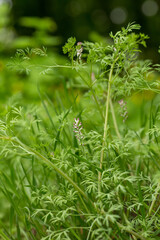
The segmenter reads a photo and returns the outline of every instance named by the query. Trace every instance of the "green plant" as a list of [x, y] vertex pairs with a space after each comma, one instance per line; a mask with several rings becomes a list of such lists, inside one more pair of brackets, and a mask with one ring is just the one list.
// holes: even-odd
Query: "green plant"
[[[71, 37], [63, 48], [64, 53], [68, 53], [71, 63], [64, 65], [47, 65], [30, 64], [32, 56], [29, 51], [18, 51], [18, 61], [21, 60], [21, 68], [32, 71], [33, 66], [38, 69], [42, 68], [42, 73], [47, 75], [51, 69], [62, 69], [62, 73], [72, 77], [69, 81], [63, 82], [65, 91], [61, 95], [57, 95], [54, 102], [38, 88], [39, 95], [41, 100], [41, 105], [22, 105], [15, 100], [10, 101], [3, 110], [0, 123], [1, 157], [3, 164], [0, 177], [1, 185], [1, 191], [9, 202], [9, 206], [6, 210], [10, 216], [8, 222], [3, 215], [0, 225], [2, 239], [44, 239], [48, 240], [57, 239], [76, 239], [80, 240], [99, 239], [132, 239], [136, 240], [159, 239], [160, 234], [159, 229], [160, 224], [159, 201], [159, 171], [160, 167], [159, 156], [159, 114], [159, 83], [157, 79], [147, 80], [155, 71], [150, 61], [138, 60], [139, 45], [146, 46], [145, 41], [148, 37], [142, 34], [132, 32], [141, 28], [136, 24], [130, 24], [115, 34], [111, 34], [112, 44], [105, 45], [100, 43], [92, 43], [86, 42], [76, 45], [76, 39]], [[144, 94], [144, 91], [149, 91], [154, 93], [152, 101], [145, 102], [140, 107], [141, 115], [146, 117], [142, 119], [138, 127], [134, 127], [130, 119], [131, 109], [129, 97], [139, 93]], [[124, 97], [128, 110], [128, 119], [124, 122], [117, 110], [126, 111], [124, 104]], [[10, 67], [19, 69], [14, 58]], [[31, 50], [31, 53], [43, 53], [43, 50]], [[80, 100], [77, 95], [77, 89], [79, 90]], [[148, 108], [150, 113], [148, 118]]]

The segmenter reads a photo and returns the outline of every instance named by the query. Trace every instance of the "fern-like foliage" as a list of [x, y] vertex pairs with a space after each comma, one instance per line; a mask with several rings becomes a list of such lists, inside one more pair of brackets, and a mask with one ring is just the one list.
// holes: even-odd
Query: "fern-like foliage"
[[[54, 64], [40, 65], [32, 60], [36, 57], [46, 57], [46, 49], [33, 49], [19, 50], [8, 66], [26, 71], [30, 74], [33, 68], [37, 68], [45, 75], [53, 73], [58, 68], [62, 75], [64, 89], [62, 93], [56, 92], [53, 99], [37, 90], [42, 104], [24, 104], [19, 101], [6, 103], [0, 121], [0, 144], [2, 168], [0, 174], [1, 192], [10, 204], [9, 211], [10, 218], [5, 227], [0, 223], [0, 235], [3, 239], [64, 240], [119, 239], [123, 240], [134, 239], [138, 240], [159, 239], [160, 214], [159, 209], [159, 193], [160, 189], [159, 176], [160, 165], [159, 156], [160, 129], [159, 122], [160, 111], [159, 104], [159, 82], [152, 77], [155, 73], [155, 69], [150, 61], [143, 61], [138, 58], [141, 45], [146, 47], [145, 40], [149, 37], [139, 33], [134, 33], [141, 28], [136, 24], [130, 24], [115, 34], [110, 34], [112, 42], [107, 44], [86, 42], [76, 45], [76, 38], [70, 38], [63, 48], [63, 52], [68, 55], [71, 62], [64, 65]], [[120, 98], [124, 105], [126, 101], [131, 101], [126, 97], [145, 92], [152, 92], [152, 102], [146, 102], [136, 114], [132, 112], [132, 104], [127, 104], [125, 111], [129, 107], [128, 119], [122, 122], [117, 103]], [[137, 114], [140, 124], [133, 126], [131, 115], [135, 118]], [[78, 135], [83, 132], [83, 138], [79, 141]]]

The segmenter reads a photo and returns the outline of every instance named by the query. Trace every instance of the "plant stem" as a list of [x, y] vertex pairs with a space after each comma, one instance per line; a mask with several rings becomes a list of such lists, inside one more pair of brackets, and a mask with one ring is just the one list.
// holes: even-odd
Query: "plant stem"
[[89, 85], [87, 81], [81, 76], [81, 75], [77, 70], [77, 72], [81, 78], [88, 87], [90, 90], [92, 94], [96, 104], [99, 112], [101, 116], [102, 120], [104, 120], [104, 117], [102, 111], [100, 107], [100, 104], [99, 104], [96, 96], [91, 84]]
[[91, 86], [90, 89], [92, 93], [94, 99], [97, 106], [102, 119], [103, 121], [104, 119], [104, 117], [101, 109], [96, 96], [94, 91]]
[[111, 98], [110, 100], [110, 106], [113, 120], [115, 131], [119, 139], [121, 138], [121, 137], [118, 127], [115, 114], [114, 109]]
[[73, 57], [73, 51], [72, 53], [71, 61], [72, 63], [72, 68], [74, 64]]
[[[106, 139], [107, 133], [108, 117], [109, 108], [110, 96], [110, 92], [111, 84], [112, 76], [115, 62], [115, 60], [111, 66], [110, 73], [109, 72], [108, 88], [107, 94], [106, 105], [105, 121], [104, 126], [104, 134], [103, 136], [102, 147], [100, 161], [100, 169], [102, 169], [104, 154], [104, 150]], [[98, 186], [100, 192], [101, 173], [99, 170], [98, 177]]]
[[92, 86], [93, 86], [94, 82], [92, 79], [92, 73], [93, 73], [92, 69], [93, 67], [91, 63], [90, 77], [90, 86], [88, 85], [90, 89], [93, 96], [93, 97], [98, 109], [102, 119], [104, 122], [104, 116], [102, 110], [98, 101], [96, 95]]
[[9, 240], [9, 238], [4, 234], [2, 230], [0, 230], [0, 236], [1, 236], [3, 240]]
[[81, 240], [81, 239], [74, 230], [75, 229], [77, 228], [75, 227], [68, 227], [72, 224], [68, 224], [67, 222], [65, 223], [68, 228], [76, 238], [76, 239]]
[[154, 205], [156, 201], [159, 190], [160, 184], [158, 184], [157, 189], [156, 189], [154, 197], [148, 212], [148, 216], [147, 214], [148, 218], [150, 216], [153, 209]]
[[18, 145], [17, 147], [19, 147], [26, 152], [30, 154], [34, 154], [35, 155], [39, 158], [43, 160], [43, 162], [47, 164], [47, 165], [51, 167], [65, 179], [72, 185], [75, 189], [76, 190], [88, 201], [95, 207], [94, 203], [92, 202], [81, 188], [67, 175], [60, 169], [56, 166], [49, 160], [44, 156], [40, 154], [40, 153], [28, 146], [21, 142], [18, 138], [14, 138], [6, 136], [1, 136], [0, 139], [7, 140], [8, 140]]
[[87, 207], [85, 203], [81, 197], [81, 196], [82, 195], [78, 194], [81, 201], [84, 207], [88, 214], [90, 214], [90, 212]]
[[148, 240], [146, 238], [142, 236], [138, 233], [137, 233], [132, 230], [131, 230], [119, 223], [117, 223], [118, 227], [127, 232], [131, 234], [132, 235], [133, 235], [137, 238], [143, 240]]

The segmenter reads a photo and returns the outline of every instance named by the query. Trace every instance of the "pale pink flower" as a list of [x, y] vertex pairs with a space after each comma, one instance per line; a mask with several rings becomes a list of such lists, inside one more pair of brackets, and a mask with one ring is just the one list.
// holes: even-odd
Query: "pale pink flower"
[[82, 141], [84, 137], [82, 133], [82, 131], [83, 127], [81, 121], [80, 123], [79, 118], [76, 119], [75, 117], [73, 125], [74, 130], [73, 130], [77, 139], [80, 143], [82, 146]]
[[79, 46], [77, 49], [77, 56], [80, 61], [81, 59], [81, 58], [83, 50], [82, 42], [78, 42], [77, 45], [78, 46]]
[[121, 114], [120, 114], [123, 118], [123, 122], [125, 122], [128, 117], [128, 113], [126, 105], [126, 101], [125, 103], [123, 99], [119, 100], [118, 102], [121, 108]]
[[95, 81], [96, 77], [95, 79], [95, 75], [93, 71], [91, 74], [91, 77], [92, 81]]

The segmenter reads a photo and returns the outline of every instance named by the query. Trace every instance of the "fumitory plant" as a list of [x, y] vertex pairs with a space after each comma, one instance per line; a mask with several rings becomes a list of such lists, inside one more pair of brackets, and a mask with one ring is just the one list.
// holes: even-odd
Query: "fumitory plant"
[[[47, 57], [45, 49], [37, 50], [18, 51], [17, 57], [12, 59], [8, 66], [19, 71], [21, 67], [28, 74], [36, 69], [43, 75], [58, 73], [62, 75], [64, 91], [55, 92], [53, 98], [42, 91], [40, 84], [37, 89], [42, 104], [27, 104], [20, 100], [12, 98], [5, 106], [1, 115], [0, 126], [1, 170], [0, 178], [1, 184], [1, 192], [7, 200], [9, 205], [6, 211], [9, 216], [7, 222], [4, 215], [0, 224], [0, 236], [4, 239], [31, 239], [54, 240], [67, 239], [88, 240], [93, 239], [138, 240], [159, 239], [160, 231], [159, 190], [160, 192], [159, 172], [160, 168], [159, 153], [160, 130], [159, 125], [159, 82], [157, 77], [159, 65], [153, 66], [152, 61], [140, 59], [141, 47], [145, 47], [148, 36], [137, 32], [141, 27], [133, 23], [114, 34], [110, 34], [110, 42], [103, 43], [81, 42], [77, 43], [75, 38], [70, 38], [63, 48], [63, 52], [69, 56], [69, 60], [64, 64], [36, 64], [32, 59], [34, 54], [40, 53], [40, 57]], [[143, 98], [143, 104], [137, 114], [140, 120], [138, 125], [133, 126], [131, 99], [135, 96], [143, 96], [146, 92], [152, 94], [152, 100], [147, 102]]]

